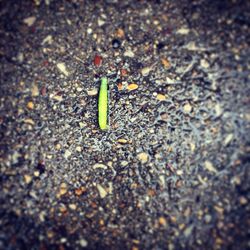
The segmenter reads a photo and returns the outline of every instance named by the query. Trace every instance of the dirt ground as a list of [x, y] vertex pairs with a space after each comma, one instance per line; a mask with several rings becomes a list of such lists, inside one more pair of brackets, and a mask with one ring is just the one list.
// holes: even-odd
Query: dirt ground
[[[107, 0], [103, 1], [47, 0], [23, 1], [1, 0], [0, 5], [0, 164], [0, 249], [10, 250], [23, 249], [59, 249], [127, 249], [134, 250], [225, 249], [250, 249], [250, 174], [250, 59], [250, 2], [233, 0], [213, 1], [204, 0], [190, 1], [134, 1]], [[98, 91], [103, 75], [109, 78], [109, 130], [104, 132], [99, 129], [97, 118]]]

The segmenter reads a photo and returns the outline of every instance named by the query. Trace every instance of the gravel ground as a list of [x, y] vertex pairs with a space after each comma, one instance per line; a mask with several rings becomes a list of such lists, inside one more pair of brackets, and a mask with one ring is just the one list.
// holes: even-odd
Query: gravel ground
[[[0, 188], [0, 249], [129, 249], [133, 250], [146, 249], [237, 249], [242, 250], [250, 247], [250, 178], [249, 174], [250, 132], [250, 63], [249, 59], [250, 53], [250, 1], [244, 1], [143, 1], [70, 1], [37, 0], [33, 1], [0, 1], [0, 57], [1, 71], [0, 100]], [[99, 130], [97, 120], [97, 95], [101, 76], [109, 76], [109, 129], [106, 133]]]

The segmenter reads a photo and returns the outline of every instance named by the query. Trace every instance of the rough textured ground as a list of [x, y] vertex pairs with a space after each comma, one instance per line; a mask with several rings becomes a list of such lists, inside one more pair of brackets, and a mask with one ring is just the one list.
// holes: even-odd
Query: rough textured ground
[[[250, 91], [249, 78], [250, 8], [249, 1], [151, 1], [39, 1], [0, 1], [0, 62], [1, 66], [0, 105], [0, 182], [0, 249], [131, 249], [135, 250], [142, 249], [246, 249], [250, 247], [250, 208], [249, 204], [250, 194], [249, 158], [250, 148]], [[99, 130], [97, 120], [97, 95], [100, 79], [104, 75], [109, 76], [110, 104], [110, 129], [106, 133]]]

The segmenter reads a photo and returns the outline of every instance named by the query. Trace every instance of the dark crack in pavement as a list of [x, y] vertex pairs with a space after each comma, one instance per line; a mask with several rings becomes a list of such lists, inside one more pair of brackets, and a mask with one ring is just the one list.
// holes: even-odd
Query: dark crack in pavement
[[[29, 0], [23, 1], [0, 1], [0, 62], [1, 66], [0, 105], [0, 203], [0, 249], [110, 249], [153, 250], [204, 249], [246, 249], [250, 247], [250, 208], [249, 204], [250, 194], [249, 158], [250, 148], [250, 84], [250, 46], [250, 1], [233, 0], [229, 1], [143, 1], [84, 1]], [[109, 77], [109, 131], [103, 132], [98, 128], [97, 115], [97, 96], [101, 76]]]

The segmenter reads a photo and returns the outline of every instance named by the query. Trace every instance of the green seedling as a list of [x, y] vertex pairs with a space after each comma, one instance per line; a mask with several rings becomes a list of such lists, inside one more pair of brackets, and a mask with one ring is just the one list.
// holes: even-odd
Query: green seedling
[[101, 82], [99, 94], [98, 105], [98, 120], [99, 126], [101, 130], [107, 130], [108, 126], [108, 88], [108, 81], [107, 77], [103, 77], [102, 79], [101, 77]]

